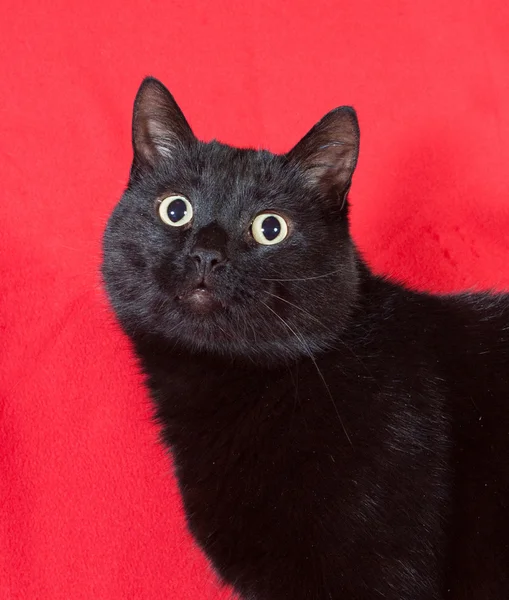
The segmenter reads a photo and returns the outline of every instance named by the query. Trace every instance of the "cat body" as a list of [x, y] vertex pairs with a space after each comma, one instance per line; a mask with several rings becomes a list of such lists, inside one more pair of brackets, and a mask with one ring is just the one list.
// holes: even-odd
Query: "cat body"
[[133, 119], [134, 158], [129, 185], [111, 218], [105, 235], [103, 273], [109, 297], [124, 331], [130, 336], [155, 403], [164, 441], [171, 450], [190, 531], [220, 576], [243, 600], [500, 599], [509, 597], [509, 296], [481, 294], [438, 296], [413, 292], [372, 274], [356, 249], [348, 230], [348, 192], [357, 159], [359, 135], [355, 113], [346, 107], [330, 112], [285, 156], [198, 142], [168, 91], [157, 80], [147, 79], [138, 92]]

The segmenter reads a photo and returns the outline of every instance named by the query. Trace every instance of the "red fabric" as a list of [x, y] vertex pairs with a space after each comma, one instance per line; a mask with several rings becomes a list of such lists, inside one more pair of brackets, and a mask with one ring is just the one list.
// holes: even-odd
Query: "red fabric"
[[1, 13], [0, 178], [2, 199], [0, 213], [0, 599], [124, 600], [129, 599], [218, 599], [221, 594], [205, 561], [186, 532], [176, 486], [150, 417], [150, 407], [127, 342], [116, 325], [102, 293], [98, 274], [101, 235], [109, 213], [122, 191], [130, 163], [130, 122], [133, 97], [143, 76], [151, 73], [167, 83], [199, 136], [241, 145], [265, 146], [277, 151], [287, 150], [323, 113], [340, 104], [353, 104], [358, 110], [362, 131], [361, 156], [352, 192], [354, 235], [373, 267], [423, 289], [509, 288], [509, 3], [505, 0], [354, 0], [277, 0], [256, 2], [104, 0], [72, 3], [61, 0], [4, 0]]

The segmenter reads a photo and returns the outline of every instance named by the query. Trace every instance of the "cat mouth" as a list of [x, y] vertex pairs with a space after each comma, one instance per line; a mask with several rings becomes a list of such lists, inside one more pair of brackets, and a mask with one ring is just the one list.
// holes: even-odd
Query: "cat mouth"
[[177, 296], [177, 300], [194, 312], [198, 314], [207, 314], [215, 311], [223, 307], [223, 304], [212, 290], [204, 284], [202, 284]]

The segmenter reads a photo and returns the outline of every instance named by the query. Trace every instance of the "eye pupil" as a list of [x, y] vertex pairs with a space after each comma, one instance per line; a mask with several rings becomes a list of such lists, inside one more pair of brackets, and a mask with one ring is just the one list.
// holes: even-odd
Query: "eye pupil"
[[168, 217], [173, 223], [177, 223], [183, 219], [184, 219], [187, 214], [187, 206], [183, 199], [178, 198], [174, 200], [169, 204], [167, 212]]
[[269, 241], [271, 241], [277, 238], [281, 231], [281, 226], [280, 222], [277, 218], [273, 216], [269, 216], [263, 220], [261, 226], [261, 230], [265, 238]]

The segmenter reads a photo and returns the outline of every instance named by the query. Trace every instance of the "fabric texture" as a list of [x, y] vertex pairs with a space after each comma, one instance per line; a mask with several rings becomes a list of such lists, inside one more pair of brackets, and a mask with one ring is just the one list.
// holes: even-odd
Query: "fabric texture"
[[216, 138], [231, 144], [287, 151], [328, 109], [348, 103], [357, 109], [361, 127], [361, 155], [351, 194], [353, 235], [372, 268], [420, 289], [444, 292], [463, 289], [509, 289], [509, 3], [505, 0], [429, 0], [340, 0], [261, 0], [256, 2], [107, 0], [73, 3], [60, 0], [3, 0], [0, 30], [0, 183], [0, 599], [124, 600], [143, 599], [217, 600], [228, 597], [187, 532], [170, 460], [159, 444], [150, 404], [128, 342], [120, 331], [107, 304], [99, 276], [101, 234], [126, 182], [131, 157], [130, 128], [132, 101], [143, 76], [153, 74], [170, 88], [200, 139]]

